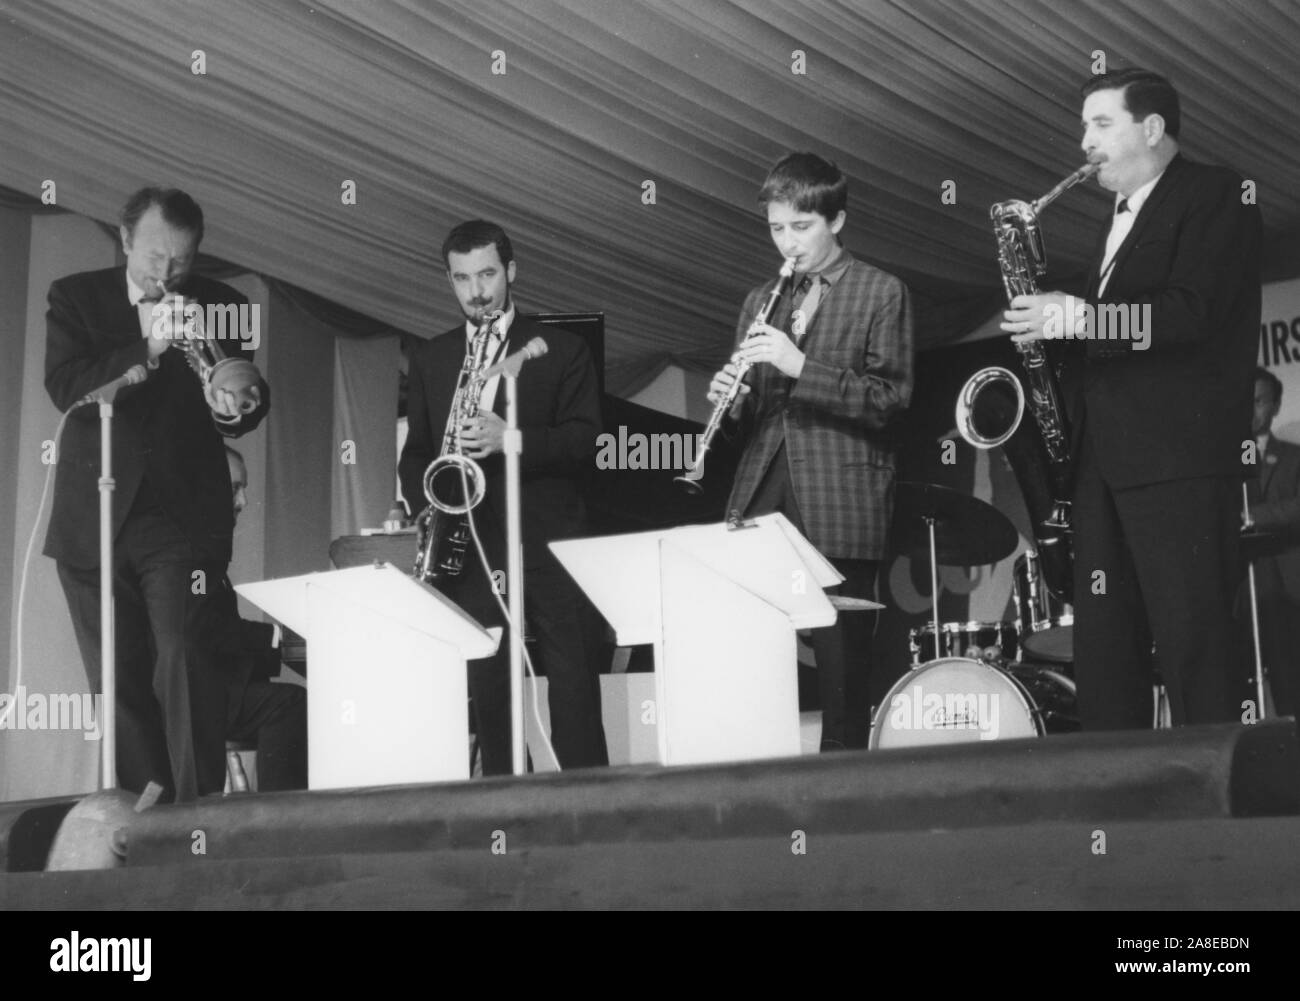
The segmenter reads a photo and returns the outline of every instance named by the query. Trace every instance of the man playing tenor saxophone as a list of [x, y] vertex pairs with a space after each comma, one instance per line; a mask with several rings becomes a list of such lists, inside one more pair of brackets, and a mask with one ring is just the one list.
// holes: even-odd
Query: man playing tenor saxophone
[[[548, 682], [553, 747], [563, 769], [608, 764], [601, 714], [598, 670], [580, 591], [547, 547], [547, 542], [583, 533], [584, 507], [578, 477], [592, 464], [600, 423], [597, 381], [590, 353], [579, 336], [540, 325], [517, 313], [511, 291], [517, 270], [510, 241], [502, 227], [477, 219], [454, 226], [441, 247], [447, 278], [467, 322], [416, 348], [409, 365], [408, 436], [398, 465], [403, 494], [414, 515], [427, 506], [425, 470], [450, 449], [480, 465], [484, 497], [471, 512], [495, 577], [485, 573], [471, 540], [459, 560], [460, 570], [432, 570], [435, 585], [485, 626], [505, 624], [496, 599], [506, 599], [506, 500], [503, 443], [506, 390], [499, 377], [479, 378], [486, 368], [541, 336], [549, 350], [525, 367], [518, 382], [518, 418], [522, 436], [521, 475], [526, 614]], [[496, 656], [468, 664], [468, 683], [484, 775], [511, 773], [509, 646], [504, 638]], [[482, 359], [477, 371], [464, 373], [467, 351]]]
[[[1240, 717], [1232, 655], [1232, 602], [1237, 575], [1244, 458], [1250, 454], [1253, 368], [1260, 318], [1260, 212], [1232, 170], [1189, 162], [1179, 152], [1180, 109], [1177, 93], [1165, 78], [1146, 70], [1128, 69], [1092, 78], [1083, 88], [1083, 149], [1103, 188], [1115, 192], [1114, 210], [1099, 235], [1080, 320], [1070, 299], [1060, 292], [1015, 297], [1001, 327], [1020, 340], [1062, 335], [1082, 341], [1063, 378], [1077, 467], [1074, 496], [1074, 654], [1080, 720], [1087, 729], [1143, 728], [1151, 726], [1153, 665], [1164, 683], [1173, 725], [1235, 721]], [[1142, 339], [1119, 336], [1102, 322], [1127, 312], [1126, 328], [1147, 331]]]
[[[760, 191], [773, 243], [783, 257], [794, 262], [794, 292], [775, 305], [766, 322], [754, 322], [777, 282], [776, 278], [750, 291], [737, 324], [738, 350], [710, 384], [709, 398], [717, 407], [735, 381], [739, 364], [754, 367], [735, 408], [748, 438], [727, 507], [747, 518], [780, 510], [846, 578], [839, 591], [846, 596], [872, 598], [892, 515], [895, 452], [883, 429], [908, 406], [913, 384], [912, 314], [908, 290], [898, 278], [854, 258], [837, 239], [846, 219], [847, 179], [836, 166], [813, 153], [789, 153], [773, 167]], [[871, 723], [869, 681], [874, 613], [842, 612], [836, 625], [812, 631], [822, 708], [822, 751], [867, 747]]]

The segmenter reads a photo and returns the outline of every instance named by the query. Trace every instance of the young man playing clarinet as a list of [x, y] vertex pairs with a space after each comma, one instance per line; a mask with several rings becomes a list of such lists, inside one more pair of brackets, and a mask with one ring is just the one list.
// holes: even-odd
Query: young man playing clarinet
[[[773, 243], [782, 257], [794, 260], [793, 292], [779, 302], [766, 323], [754, 321], [776, 283], [776, 278], [750, 291], [737, 324], [738, 350], [710, 384], [709, 399], [716, 405], [736, 379], [738, 361], [752, 366], [734, 411], [747, 442], [727, 507], [746, 518], [780, 510], [845, 577], [839, 593], [871, 599], [892, 516], [895, 455], [884, 429], [908, 406], [913, 384], [913, 332], [909, 292], [899, 278], [854, 258], [838, 240], [846, 219], [847, 179], [835, 165], [810, 152], [788, 154], [773, 167], [760, 191]], [[871, 725], [869, 681], [874, 613], [842, 612], [836, 625], [812, 631], [823, 716], [821, 750], [866, 748]]]

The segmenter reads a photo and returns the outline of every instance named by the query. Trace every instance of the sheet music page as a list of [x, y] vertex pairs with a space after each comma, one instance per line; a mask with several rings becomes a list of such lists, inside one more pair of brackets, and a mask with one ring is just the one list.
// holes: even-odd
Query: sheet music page
[[783, 514], [776, 512], [753, 519], [758, 523], [775, 522], [804, 562], [813, 570], [816, 583], [823, 589], [843, 582], [844, 577], [793, 525]]

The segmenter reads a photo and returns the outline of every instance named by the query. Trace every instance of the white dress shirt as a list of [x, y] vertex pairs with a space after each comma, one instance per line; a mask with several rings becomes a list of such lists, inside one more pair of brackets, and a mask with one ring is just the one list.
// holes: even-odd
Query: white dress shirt
[[[1116, 194], [1116, 210], [1107, 240], [1105, 254], [1100, 273], [1101, 278], [1097, 295], [1104, 294], [1113, 266], [1116, 253], [1131, 231], [1139, 212], [1155, 186], [1163, 175], [1164, 171], [1139, 188], [1126, 199]], [[1119, 211], [1120, 206], [1126, 203], [1125, 210]]]
[[[153, 309], [157, 304], [157, 300], [145, 300], [145, 291], [135, 283], [128, 270], [126, 277], [127, 283], [128, 299], [131, 305], [136, 307], [142, 338], [149, 338], [153, 328]], [[147, 369], [156, 370], [160, 363], [158, 357], [150, 357], [147, 362]]]
[[[503, 356], [509, 330], [515, 316], [515, 309], [513, 301], [509, 308], [497, 322], [489, 336], [489, 342], [486, 354], [488, 367], [494, 364]], [[487, 380], [483, 387], [479, 402], [479, 409], [490, 411], [495, 403], [500, 376], [496, 375]], [[467, 350], [473, 347], [473, 339], [479, 328], [471, 320], [467, 320], [465, 325], [467, 345]]]

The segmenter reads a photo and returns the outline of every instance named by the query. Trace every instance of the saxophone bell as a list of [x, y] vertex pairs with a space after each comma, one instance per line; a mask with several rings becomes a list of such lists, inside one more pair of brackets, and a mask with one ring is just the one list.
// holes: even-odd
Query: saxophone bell
[[989, 449], [1002, 445], [1015, 433], [1023, 418], [1025, 407], [1025, 394], [1019, 378], [1007, 368], [992, 366], [981, 370], [971, 377], [962, 388], [956, 407], [956, 426], [963, 439], [976, 448]]
[[435, 458], [426, 469], [423, 479], [423, 491], [432, 508], [450, 515], [465, 515], [483, 500], [486, 490], [486, 482], [481, 466], [473, 459], [458, 452]]

